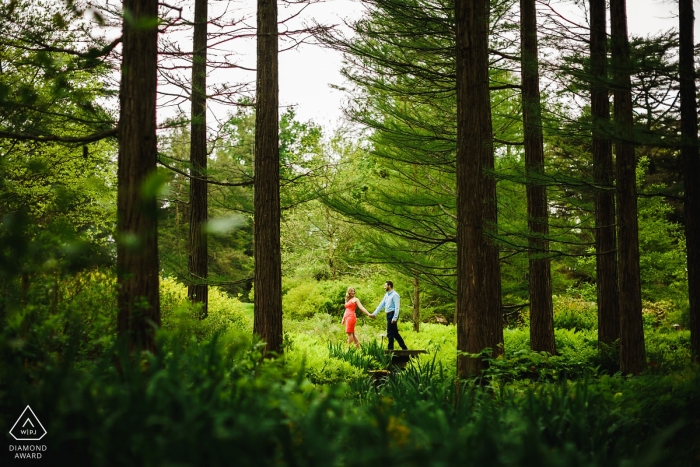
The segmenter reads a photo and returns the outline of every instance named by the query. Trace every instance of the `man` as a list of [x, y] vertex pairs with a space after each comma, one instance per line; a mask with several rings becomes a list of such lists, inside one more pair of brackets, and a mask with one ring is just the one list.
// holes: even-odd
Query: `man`
[[400, 305], [400, 297], [398, 293], [393, 290], [393, 281], [386, 281], [384, 284], [384, 288], [386, 293], [382, 300], [374, 312], [370, 316], [373, 320], [382, 308], [384, 308], [386, 313], [387, 321], [387, 327], [388, 349], [393, 351], [394, 345], [394, 340], [396, 340], [403, 351], [408, 349], [399, 333], [397, 323], [399, 317]]

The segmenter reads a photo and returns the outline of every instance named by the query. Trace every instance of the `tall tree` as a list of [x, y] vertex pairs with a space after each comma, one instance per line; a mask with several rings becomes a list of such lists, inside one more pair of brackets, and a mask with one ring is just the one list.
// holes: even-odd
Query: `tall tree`
[[636, 173], [636, 162], [633, 132], [633, 115], [630, 73], [630, 51], [627, 31], [626, 0], [610, 0], [612, 58], [614, 85], [614, 107], [617, 190], [618, 226], [619, 287], [620, 329], [620, 368], [625, 373], [638, 374], [646, 367], [646, 362], [642, 315], [637, 206]]
[[524, 142], [525, 161], [527, 182], [529, 270], [530, 314], [530, 343], [532, 350], [556, 353], [554, 334], [551, 271], [551, 262], [549, 258], [549, 240], [547, 190], [544, 181], [544, 156], [539, 78], [536, 0], [520, 0], [521, 26], [521, 60]]
[[690, 308], [691, 348], [695, 359], [700, 361], [700, 153], [698, 145], [698, 126], [696, 92], [696, 79], [694, 49], [694, 12], [692, 0], [679, 0], [679, 37], [680, 49], [679, 54], [681, 113], [681, 156], [684, 162], [685, 184], [685, 228], [687, 248], [688, 281]]
[[206, 114], [207, 103], [206, 88], [208, 0], [195, 0], [193, 49], [191, 107], [191, 132], [190, 157], [191, 171], [189, 199], [190, 203], [189, 270], [190, 281], [188, 287], [188, 296], [193, 302], [202, 303], [201, 318], [207, 317], [208, 293], [207, 277], [208, 273], [208, 256], [207, 237], [202, 228], [208, 217], [207, 160], [207, 137]]
[[[495, 181], [488, 172], [494, 165], [491, 112], [489, 94], [488, 53], [489, 15], [488, 0], [475, 0], [471, 2], [455, 1], [456, 44], [457, 134], [457, 157], [456, 161], [457, 183], [457, 346], [459, 351], [476, 354], [489, 347], [497, 352], [502, 341], [502, 324], [498, 248], [489, 240], [487, 230], [494, 227], [496, 218]], [[482, 359], [459, 355], [457, 367], [458, 375], [462, 377], [475, 374], [485, 366]]]
[[418, 276], [413, 276], [413, 285], [414, 289], [413, 294], [413, 328], [415, 332], [420, 332], [420, 285]]
[[610, 126], [610, 106], [607, 79], [607, 55], [606, 0], [590, 0], [590, 43], [591, 103], [593, 143], [593, 159], [594, 181], [598, 189], [595, 194], [596, 279], [597, 287], [598, 319], [598, 336], [599, 346], [612, 345], [620, 338], [620, 320], [618, 296], [618, 275], [616, 245], [615, 214], [615, 202], [613, 189], [613, 164], [611, 143], [605, 129]]
[[118, 335], [127, 341], [130, 349], [156, 351], [155, 328], [160, 325], [160, 317], [158, 289], [159, 277], [157, 242], [157, 206], [154, 186], [157, 156], [156, 127], [156, 85], [158, 0], [125, 0], [123, 4], [124, 14], [123, 30], [122, 71], [120, 93], [120, 118], [119, 125], [117, 250], [118, 304]]
[[254, 166], [254, 253], [255, 260], [254, 330], [266, 343], [266, 350], [279, 353], [282, 351], [282, 303], [281, 280], [280, 219], [280, 182], [278, 92], [278, 51], [277, 6], [276, 0], [257, 0], [257, 59], [255, 157]]

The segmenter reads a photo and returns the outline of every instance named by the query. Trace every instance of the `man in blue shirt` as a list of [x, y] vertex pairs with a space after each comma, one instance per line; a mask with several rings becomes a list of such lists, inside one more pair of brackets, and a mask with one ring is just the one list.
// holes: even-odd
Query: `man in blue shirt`
[[399, 317], [400, 305], [400, 297], [398, 293], [393, 290], [393, 281], [386, 281], [384, 284], [384, 288], [386, 293], [382, 300], [374, 312], [369, 316], [374, 319], [379, 312], [384, 308], [386, 312], [387, 322], [387, 327], [388, 349], [393, 351], [394, 345], [394, 340], [396, 340], [403, 351], [408, 349], [399, 333], [397, 323]]

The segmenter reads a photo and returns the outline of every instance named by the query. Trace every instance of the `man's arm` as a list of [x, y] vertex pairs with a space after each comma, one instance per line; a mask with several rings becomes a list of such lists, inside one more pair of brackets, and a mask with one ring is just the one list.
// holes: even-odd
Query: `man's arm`
[[395, 308], [394, 315], [392, 319], [392, 322], [397, 322], [399, 317], [400, 301], [400, 297], [398, 293], [394, 293], [394, 297], [393, 297]]
[[372, 316], [376, 316], [383, 307], [384, 309], [386, 299], [386, 295], [385, 295], [382, 300], [379, 304], [376, 309], [371, 315]]

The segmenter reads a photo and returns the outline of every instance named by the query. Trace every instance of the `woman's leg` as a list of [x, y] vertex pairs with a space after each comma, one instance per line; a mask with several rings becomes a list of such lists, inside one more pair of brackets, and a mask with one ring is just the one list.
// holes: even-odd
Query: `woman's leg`
[[355, 333], [348, 332], [346, 333], [348, 337], [347, 344], [352, 345], [353, 343], [353, 334]]
[[357, 348], [360, 349], [360, 346], [359, 341], [355, 333], [353, 333], [354, 343]]

